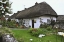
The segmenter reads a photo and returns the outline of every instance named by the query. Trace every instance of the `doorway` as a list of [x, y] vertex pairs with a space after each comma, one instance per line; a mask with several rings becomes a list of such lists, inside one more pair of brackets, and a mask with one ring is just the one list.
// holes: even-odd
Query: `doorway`
[[34, 19], [32, 19], [32, 28], [34, 28]]

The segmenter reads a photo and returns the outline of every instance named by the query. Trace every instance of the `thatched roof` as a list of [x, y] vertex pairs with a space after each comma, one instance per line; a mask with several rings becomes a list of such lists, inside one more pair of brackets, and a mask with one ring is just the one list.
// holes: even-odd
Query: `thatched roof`
[[9, 17], [11, 19], [16, 17], [18, 13], [22, 12], [21, 11], [17, 11], [19, 12], [13, 14], [13, 15]]
[[58, 15], [57, 20], [58, 21], [64, 21], [64, 15]]
[[17, 14], [15, 13], [11, 16], [10, 15], [11, 20], [13, 17], [14, 19]]
[[45, 15], [49, 16], [47, 15], [55, 16], [56, 18], [57, 14], [53, 9], [52, 9], [50, 5], [49, 5], [45, 2], [41, 2], [43, 3], [35, 3], [35, 5], [31, 7], [24, 10], [23, 10], [19, 13], [17, 13], [19, 14], [15, 17], [19, 19], [22, 18], [30, 18], [39, 17]]

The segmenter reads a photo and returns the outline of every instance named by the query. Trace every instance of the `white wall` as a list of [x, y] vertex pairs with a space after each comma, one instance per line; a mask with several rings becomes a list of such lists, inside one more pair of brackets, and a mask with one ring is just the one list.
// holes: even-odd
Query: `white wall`
[[19, 23], [19, 20], [17, 19], [14, 20]]
[[38, 18], [33, 19], [36, 20], [36, 23], [34, 23], [34, 28], [39, 28], [40, 24], [40, 19]]
[[24, 25], [27, 27], [29, 27], [30, 23], [29, 25], [30, 22], [30, 19], [23, 19]]
[[29, 25], [31, 26], [32, 29], [32, 19], [30, 19], [29, 21]]
[[[41, 23], [40, 22], [40, 18], [43, 20], [41, 21], [47, 23], [47, 19], [50, 19], [50, 16], [41, 16], [43, 17], [34, 18], [35, 21], [36, 19], [36, 23], [34, 23], [34, 28], [39, 28]], [[27, 27], [31, 26], [32, 28], [32, 19], [23, 19], [24, 22], [25, 20], [25, 24], [23, 24]], [[56, 17], [52, 17], [54, 18], [52, 19], [56, 21]]]
[[[50, 16], [44, 16], [40, 17], [36, 18], [35, 17], [36, 23], [34, 23], [34, 28], [39, 28], [41, 23], [40, 24], [40, 19], [41, 17], [42, 22], [43, 22], [47, 23], [47, 19], [50, 19], [51, 21]], [[54, 21], [55, 20], [56, 22], [56, 17], [52, 17]]]
[[56, 17], [44, 16], [40, 17], [38, 17], [42, 19], [42, 21], [47, 23], [47, 19], [50, 19], [50, 21], [52, 17], [54, 21], [55, 20], [56, 22]]
[[14, 21], [19, 22], [19, 20], [14, 18], [10, 20], [16, 20]]

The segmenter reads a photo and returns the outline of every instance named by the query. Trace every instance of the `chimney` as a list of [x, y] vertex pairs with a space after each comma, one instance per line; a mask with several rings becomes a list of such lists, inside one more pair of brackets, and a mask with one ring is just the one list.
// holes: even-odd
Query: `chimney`
[[35, 4], [36, 5], [38, 5], [37, 1]]
[[18, 11], [17, 13], [21, 12], [22, 11]]

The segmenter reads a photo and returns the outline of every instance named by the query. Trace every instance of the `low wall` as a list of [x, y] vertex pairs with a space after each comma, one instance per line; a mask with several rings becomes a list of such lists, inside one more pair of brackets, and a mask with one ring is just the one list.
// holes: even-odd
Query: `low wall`
[[18, 42], [13, 36], [8, 34], [5, 34], [0, 37], [0, 42]]

